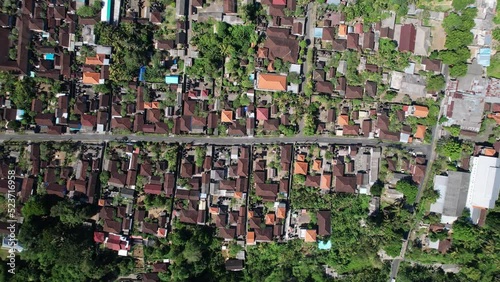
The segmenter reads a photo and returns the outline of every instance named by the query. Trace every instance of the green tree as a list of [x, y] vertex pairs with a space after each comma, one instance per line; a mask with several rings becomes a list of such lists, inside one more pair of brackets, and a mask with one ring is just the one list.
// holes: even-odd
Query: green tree
[[447, 126], [443, 127], [445, 130], [449, 132], [451, 136], [456, 137], [457, 137], [461, 134], [460, 133], [461, 130], [459, 125], [453, 125], [451, 126]]
[[102, 170], [99, 176], [99, 177], [101, 184], [106, 185], [107, 185], [108, 182], [110, 178], [110, 173], [107, 171]]
[[457, 11], [459, 11], [463, 10], [468, 6], [473, 4], [476, 2], [473, 0], [453, 0], [452, 3], [453, 8]]
[[461, 77], [467, 74], [467, 64], [463, 63], [459, 63], [461, 64], [457, 64], [450, 67], [450, 76], [455, 77]]
[[57, 204], [50, 209], [50, 215], [53, 217], [58, 217], [62, 223], [71, 226], [81, 225], [84, 221], [92, 215], [91, 211], [90, 206], [84, 206], [79, 203], [67, 199], [57, 203]]
[[412, 204], [415, 202], [418, 191], [418, 186], [412, 181], [408, 179], [403, 179], [399, 181], [398, 181], [396, 185], [396, 190], [401, 192], [404, 194], [406, 201], [408, 204]]
[[34, 197], [30, 197], [28, 201], [26, 202], [22, 208], [22, 213], [25, 218], [29, 218], [35, 216], [43, 216], [48, 215], [50, 211], [50, 207], [49, 206], [45, 200], [46, 198], [38, 196], [32, 196]]
[[374, 196], [380, 196], [382, 193], [384, 186], [383, 182], [379, 180], [377, 180], [372, 186], [370, 189], [370, 193]]
[[440, 140], [438, 148], [438, 153], [449, 158], [450, 158], [451, 161], [455, 161], [460, 159], [462, 154], [462, 145], [461, 141], [455, 138], [447, 138], [449, 139], [444, 139]]
[[500, 28], [495, 28], [492, 33], [493, 38], [498, 41], [500, 41]]

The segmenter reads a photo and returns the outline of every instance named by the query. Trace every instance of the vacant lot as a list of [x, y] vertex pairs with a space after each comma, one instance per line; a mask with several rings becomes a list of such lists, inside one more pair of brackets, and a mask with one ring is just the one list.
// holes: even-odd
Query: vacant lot
[[431, 50], [440, 50], [445, 49], [446, 34], [443, 27], [441, 26], [441, 22], [439, 21], [429, 21], [429, 23], [431, 27], [431, 35], [432, 37]]
[[493, 56], [492, 56], [491, 60], [490, 65], [487, 69], [487, 74], [489, 77], [500, 78], [500, 54], [498, 53]]

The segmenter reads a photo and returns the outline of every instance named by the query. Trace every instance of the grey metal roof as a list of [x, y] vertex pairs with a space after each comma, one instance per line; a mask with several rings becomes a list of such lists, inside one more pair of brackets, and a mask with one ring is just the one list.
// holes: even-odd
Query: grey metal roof
[[443, 215], [451, 216], [455, 216], [460, 217], [465, 207], [469, 187], [470, 173], [465, 172], [461, 172], [449, 171], [448, 174], [448, 180], [445, 198], [444, 200]]

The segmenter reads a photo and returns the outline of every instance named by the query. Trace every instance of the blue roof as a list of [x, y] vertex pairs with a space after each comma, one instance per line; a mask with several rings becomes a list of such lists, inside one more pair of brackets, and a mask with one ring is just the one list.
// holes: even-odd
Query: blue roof
[[144, 76], [146, 71], [146, 67], [144, 66], [143, 65], [140, 69], [139, 76], [139, 81], [141, 82], [145, 81], [145, 80]]
[[481, 48], [478, 55], [478, 63], [483, 66], [486, 67], [490, 66], [491, 53], [491, 49], [489, 48]]
[[21, 120], [22, 120], [25, 113], [25, 111], [21, 109], [17, 109], [16, 114], [16, 120], [20, 121]]
[[166, 76], [165, 79], [165, 83], [168, 84], [178, 84], [179, 82], [179, 76], [175, 75], [169, 75], [171, 76]]
[[317, 38], [322, 38], [323, 34], [323, 28], [315, 28], [314, 31], [314, 37]]
[[340, 0], [327, 0], [327, 4], [331, 4], [338, 5], [340, 4]]
[[45, 60], [54, 60], [55, 56], [53, 53], [49, 53], [44, 55]]
[[328, 250], [330, 249], [332, 245], [330, 240], [324, 242], [323, 241], [319, 241], [318, 244], [318, 248], [321, 250]]

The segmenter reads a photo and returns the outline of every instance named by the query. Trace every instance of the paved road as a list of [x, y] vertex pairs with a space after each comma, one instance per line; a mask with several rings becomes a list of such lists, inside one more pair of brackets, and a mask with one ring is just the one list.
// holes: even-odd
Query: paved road
[[[431, 145], [428, 145], [427, 158], [427, 165], [425, 174], [424, 179], [419, 187], [415, 203], [418, 205], [429, 180], [429, 177], [431, 177], [431, 171], [432, 165], [436, 156], [437, 143], [441, 135], [442, 126], [438, 123], [434, 127], [432, 131], [433, 132], [432, 141]], [[408, 247], [408, 243], [411, 237], [412, 232], [418, 228], [415, 226], [409, 230], [408, 234], [407, 239], [403, 242], [401, 251], [400, 256], [394, 259], [391, 265], [391, 279], [396, 279], [400, 264], [404, 259]], [[437, 119], [439, 119], [443, 113], [445, 99], [442, 99], [440, 107], [440, 112]], [[418, 222], [415, 224], [419, 224]]]
[[411, 144], [385, 143], [377, 139], [373, 139], [337, 136], [279, 137], [274, 136], [270, 137], [217, 137], [195, 136], [172, 136], [150, 135], [133, 135], [97, 134], [67, 134], [61, 135], [39, 134], [0, 134], [0, 141], [30, 141], [34, 142], [49, 141], [54, 141], [58, 142], [63, 141], [99, 142], [120, 141], [124, 138], [128, 138], [127, 140], [133, 142], [156, 142], [179, 143], [211, 144], [216, 145], [260, 144], [287, 143], [316, 143], [339, 144], [358, 144], [375, 146], [376, 145], [391, 146], [408, 148], [416, 152], [421, 152], [426, 155], [429, 151], [431, 145], [421, 144]]

